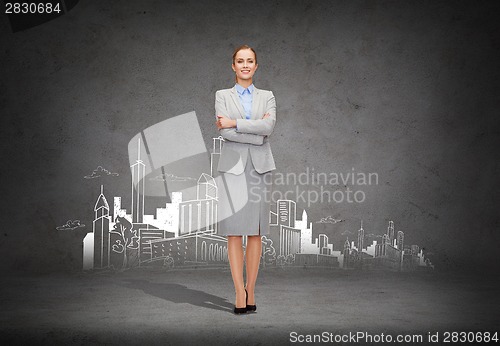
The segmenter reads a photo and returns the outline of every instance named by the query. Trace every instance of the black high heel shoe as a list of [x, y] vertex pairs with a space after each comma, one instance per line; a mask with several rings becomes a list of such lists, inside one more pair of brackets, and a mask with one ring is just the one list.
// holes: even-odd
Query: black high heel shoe
[[[234, 314], [242, 314], [247, 313], [247, 307], [239, 308], [235, 306], [234, 307]], [[246, 299], [247, 301], [247, 296]]]
[[235, 305], [234, 310], [234, 314], [242, 314], [247, 313], [247, 308], [245, 307], [241, 308], [237, 308]]
[[255, 312], [256, 310], [256, 305], [248, 305], [248, 294], [245, 288], [246, 298], [246, 310], [249, 311]]

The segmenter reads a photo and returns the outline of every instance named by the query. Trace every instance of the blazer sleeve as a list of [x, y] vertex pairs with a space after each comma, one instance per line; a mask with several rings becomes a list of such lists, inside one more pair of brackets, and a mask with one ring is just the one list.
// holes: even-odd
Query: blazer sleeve
[[270, 90], [269, 95], [267, 100], [266, 111], [270, 116], [265, 119], [236, 119], [237, 123], [236, 132], [241, 133], [261, 135], [269, 136], [273, 131], [275, 126], [276, 120], [276, 104], [274, 94]]
[[[235, 128], [226, 128], [224, 129], [219, 129], [219, 133], [224, 139], [235, 142], [257, 145], [262, 145], [264, 140], [264, 136], [259, 134], [242, 133], [238, 133]], [[216, 113], [216, 120], [218, 115], [223, 115], [229, 117], [224, 98], [222, 96], [218, 90], [216, 93], [215, 107]]]

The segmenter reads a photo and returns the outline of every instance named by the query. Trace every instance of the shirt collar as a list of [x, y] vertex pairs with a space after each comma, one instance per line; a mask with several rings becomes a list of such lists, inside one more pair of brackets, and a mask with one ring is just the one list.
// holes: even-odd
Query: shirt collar
[[[237, 83], [235, 85], [237, 92], [242, 95], [245, 89], [244, 87]], [[254, 87], [253, 83], [247, 88], [250, 94], [252, 94], [254, 89]]]

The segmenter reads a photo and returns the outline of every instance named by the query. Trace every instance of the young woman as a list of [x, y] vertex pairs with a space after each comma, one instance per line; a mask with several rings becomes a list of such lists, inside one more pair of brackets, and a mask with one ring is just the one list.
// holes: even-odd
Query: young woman
[[[219, 194], [218, 212], [219, 216], [218, 234], [228, 237], [228, 257], [236, 294], [234, 312], [238, 314], [256, 310], [255, 295], [255, 288], [262, 250], [262, 241], [261, 236], [269, 234], [270, 199], [272, 188], [272, 170], [276, 169], [268, 138], [273, 131], [276, 120], [276, 105], [273, 92], [256, 88], [253, 84], [253, 76], [258, 67], [255, 50], [246, 44], [235, 49], [232, 62], [236, 83], [234, 87], [217, 91], [215, 105], [217, 119], [216, 124], [220, 134], [225, 140], [221, 152], [217, 169], [221, 174], [224, 185], [218, 188]], [[244, 259], [242, 237], [247, 235], [246, 254], [246, 286], [243, 277]]]

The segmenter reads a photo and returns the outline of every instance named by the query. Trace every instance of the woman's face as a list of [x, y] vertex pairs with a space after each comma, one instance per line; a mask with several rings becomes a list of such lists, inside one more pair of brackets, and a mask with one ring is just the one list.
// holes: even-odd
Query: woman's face
[[253, 76], [258, 67], [255, 61], [255, 56], [252, 50], [248, 49], [243, 49], [238, 51], [232, 65], [233, 70], [235, 71], [238, 78], [242, 80], [247, 80], [252, 79]]

